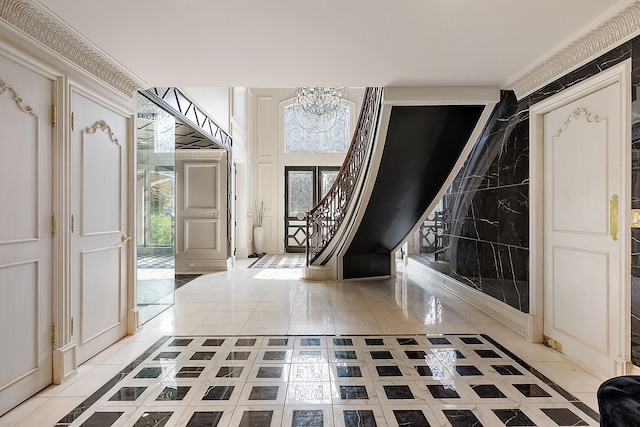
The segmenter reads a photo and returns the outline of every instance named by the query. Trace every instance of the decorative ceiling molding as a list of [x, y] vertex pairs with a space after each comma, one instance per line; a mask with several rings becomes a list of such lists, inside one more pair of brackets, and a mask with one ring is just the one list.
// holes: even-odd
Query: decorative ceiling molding
[[573, 69], [621, 44], [637, 34], [640, 30], [640, 1], [634, 1], [632, 4], [607, 19], [602, 23], [579, 37], [519, 77], [508, 82], [503, 89], [513, 90], [519, 100], [537, 90]]
[[196, 150], [175, 150], [175, 159], [206, 159], [221, 160], [222, 158], [222, 154], [226, 151], [221, 149], [200, 149]]
[[89, 73], [129, 97], [133, 97], [138, 90], [143, 89], [143, 84], [122, 67], [82, 39], [57, 19], [30, 0], [0, 0], [0, 18]]

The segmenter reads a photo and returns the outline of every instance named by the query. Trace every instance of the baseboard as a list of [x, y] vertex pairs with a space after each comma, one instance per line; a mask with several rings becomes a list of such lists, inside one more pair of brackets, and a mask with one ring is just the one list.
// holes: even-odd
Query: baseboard
[[76, 345], [74, 342], [54, 350], [53, 351], [53, 384], [60, 384], [77, 373]]
[[232, 261], [231, 257], [226, 259], [214, 260], [175, 260], [175, 274], [201, 274], [218, 271], [228, 271], [233, 269]]
[[407, 268], [412, 272], [418, 274], [428, 281], [439, 286], [445, 290], [455, 295], [483, 313], [489, 316], [531, 342], [533, 340], [532, 333], [533, 317], [529, 314], [521, 312], [510, 306], [468, 286], [440, 272], [426, 266], [410, 258], [409, 259]]

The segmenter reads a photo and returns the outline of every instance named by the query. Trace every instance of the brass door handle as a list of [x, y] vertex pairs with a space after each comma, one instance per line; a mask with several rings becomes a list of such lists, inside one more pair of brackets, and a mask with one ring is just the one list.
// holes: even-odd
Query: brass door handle
[[126, 243], [131, 240], [131, 236], [127, 235], [122, 235], [121, 239], [122, 243]]

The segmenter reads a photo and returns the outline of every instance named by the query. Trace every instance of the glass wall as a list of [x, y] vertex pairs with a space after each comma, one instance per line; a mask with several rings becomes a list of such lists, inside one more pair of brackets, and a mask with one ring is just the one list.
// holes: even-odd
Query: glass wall
[[141, 325], [174, 304], [175, 281], [174, 258], [175, 224], [175, 184], [174, 163], [175, 141], [175, 118], [171, 115], [143, 96], [139, 95], [136, 125], [137, 131], [137, 261], [137, 303]]

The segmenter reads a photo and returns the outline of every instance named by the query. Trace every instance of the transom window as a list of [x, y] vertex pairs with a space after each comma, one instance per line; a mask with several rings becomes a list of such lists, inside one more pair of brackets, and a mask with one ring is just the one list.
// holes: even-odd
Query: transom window
[[314, 125], [308, 120], [304, 114], [298, 114], [297, 107], [292, 104], [284, 108], [284, 127], [285, 153], [347, 153], [350, 141], [350, 110], [348, 106], [340, 106], [337, 114], [333, 115], [320, 116], [317, 120], [335, 121], [335, 123], [328, 123], [317, 127], [329, 130], [322, 132], [318, 132], [313, 130]]

